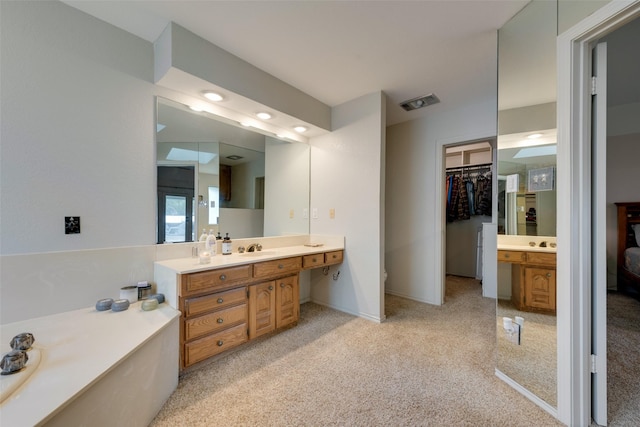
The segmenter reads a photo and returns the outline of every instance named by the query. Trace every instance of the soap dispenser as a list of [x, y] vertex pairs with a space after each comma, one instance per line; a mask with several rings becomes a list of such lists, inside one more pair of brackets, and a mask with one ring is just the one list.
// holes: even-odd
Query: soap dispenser
[[232, 252], [232, 243], [231, 238], [230, 238], [228, 233], [226, 233], [222, 243], [222, 255], [230, 255]]
[[217, 252], [217, 242], [216, 238], [212, 229], [209, 231], [209, 235], [206, 238], [206, 249], [210, 254], [211, 256], [215, 256]]

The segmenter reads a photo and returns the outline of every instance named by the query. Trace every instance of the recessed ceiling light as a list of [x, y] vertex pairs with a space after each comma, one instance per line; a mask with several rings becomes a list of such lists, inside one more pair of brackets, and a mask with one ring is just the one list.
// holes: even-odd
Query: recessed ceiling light
[[259, 118], [263, 120], [268, 120], [272, 118], [272, 115], [266, 112], [259, 112], [255, 115]]
[[195, 106], [187, 106], [193, 111], [198, 112], [202, 112], [204, 111], [203, 108], [202, 108]]
[[297, 126], [293, 128], [295, 129], [294, 130], [299, 133], [302, 133], [308, 130], [307, 129], [305, 126]]
[[241, 121], [243, 122], [240, 122], [240, 125], [244, 127], [250, 127], [253, 125], [250, 123], [245, 121]]
[[223, 96], [218, 93], [211, 91], [203, 91], [203, 96], [208, 99], [216, 102], [221, 101], [224, 99]]

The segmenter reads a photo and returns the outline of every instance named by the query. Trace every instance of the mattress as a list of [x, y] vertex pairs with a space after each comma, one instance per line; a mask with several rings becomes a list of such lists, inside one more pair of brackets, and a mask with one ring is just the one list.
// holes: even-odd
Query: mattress
[[640, 277], [640, 247], [633, 247], [631, 248], [627, 248], [624, 253], [624, 259], [625, 261], [624, 268], [628, 271]]

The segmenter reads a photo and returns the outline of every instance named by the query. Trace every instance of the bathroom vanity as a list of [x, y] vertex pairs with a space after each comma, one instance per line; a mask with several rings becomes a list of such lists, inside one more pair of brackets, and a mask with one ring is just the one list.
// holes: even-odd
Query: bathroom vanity
[[507, 246], [498, 244], [498, 262], [511, 263], [511, 300], [517, 310], [526, 311], [535, 311], [555, 313], [556, 309], [556, 254], [554, 248], [541, 247], [537, 246], [527, 248], [523, 246]]
[[215, 255], [209, 264], [200, 264], [197, 258], [189, 258], [155, 262], [155, 273], [158, 291], [165, 294], [167, 302], [182, 313], [180, 321], [180, 368], [183, 369], [232, 349], [261, 336], [295, 325], [299, 317], [299, 273], [305, 269], [321, 268], [342, 263], [344, 251], [344, 238], [316, 246], [306, 246], [301, 243], [297, 245], [265, 249], [259, 252], [241, 253], [235, 251], [230, 255]]

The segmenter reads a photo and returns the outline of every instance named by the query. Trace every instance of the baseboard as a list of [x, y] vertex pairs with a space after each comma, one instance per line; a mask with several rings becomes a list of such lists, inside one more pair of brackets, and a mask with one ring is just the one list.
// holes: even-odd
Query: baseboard
[[551, 415], [557, 419], [558, 417], [557, 409], [538, 397], [527, 389], [496, 368], [495, 371], [496, 376], [505, 382], [517, 391], [533, 402]]

